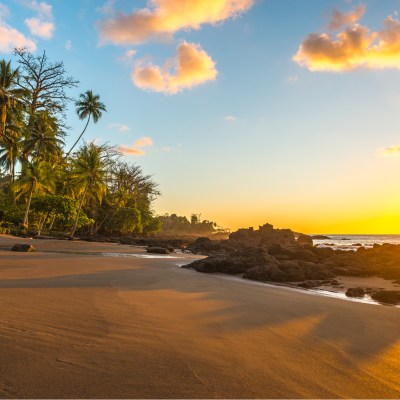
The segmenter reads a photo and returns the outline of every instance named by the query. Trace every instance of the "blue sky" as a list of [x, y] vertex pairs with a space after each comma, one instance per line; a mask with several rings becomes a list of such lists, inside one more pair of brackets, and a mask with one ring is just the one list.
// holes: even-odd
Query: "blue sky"
[[[139, 150], [143, 155], [127, 155], [127, 159], [137, 163], [159, 183], [163, 195], [155, 204], [155, 211], [189, 215], [195, 212], [224, 226], [234, 228], [271, 222], [276, 226], [311, 232], [395, 232], [400, 221], [400, 190], [397, 183], [400, 167], [397, 146], [400, 142], [400, 129], [397, 116], [400, 108], [400, 50], [390, 47], [390, 55], [374, 54], [371, 46], [363, 59], [346, 55], [346, 61], [325, 53], [323, 63], [316, 49], [319, 42], [304, 42], [310, 33], [328, 33], [334, 40], [337, 33], [360, 24], [377, 33], [390, 14], [396, 20], [400, 4], [398, 0], [353, 1], [281, 0], [242, 0], [243, 8], [230, 17], [222, 18], [215, 23], [201, 23], [199, 29], [177, 29], [167, 37], [130, 38], [131, 44], [117, 43], [122, 36], [107, 36], [106, 43], [102, 43], [98, 21], [117, 20], [121, 12], [130, 16], [147, 5], [145, 1], [48, 0], [44, 2], [29, 0], [0, 0], [8, 10], [0, 22], [35, 41], [38, 53], [45, 50], [51, 60], [63, 60], [69, 73], [80, 81], [79, 88], [70, 92], [74, 97], [89, 89], [100, 95], [109, 110], [97, 125], [91, 125], [85, 135], [86, 139]], [[167, 61], [179, 57], [179, 50], [200, 58], [207, 66], [196, 82], [170, 77], [162, 67]], [[30, 31], [25, 20], [36, 17], [55, 26], [52, 34], [46, 39]], [[67, 143], [73, 143], [83, 126], [70, 106], [67, 123], [72, 127]], [[149, 66], [159, 66], [164, 80], [158, 87], [148, 79]], [[329, 30], [333, 10], [338, 10], [343, 24], [336, 33]], [[302, 63], [292, 60], [303, 42]], [[51, 6], [51, 14], [40, 14], [42, 4]], [[132, 82], [133, 69], [144, 74]], [[12, 55], [3, 47], [1, 57], [8, 59]], [[138, 34], [130, 19], [127, 30]], [[359, 9], [361, 16], [351, 20]], [[397, 25], [390, 28], [397, 35]], [[162, 0], [171, 5], [175, 0]]]

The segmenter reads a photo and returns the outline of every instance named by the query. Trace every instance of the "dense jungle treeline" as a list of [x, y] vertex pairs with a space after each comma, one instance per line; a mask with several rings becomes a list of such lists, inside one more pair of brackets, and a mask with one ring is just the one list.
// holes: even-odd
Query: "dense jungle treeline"
[[[219, 229], [214, 222], [201, 221], [198, 215], [193, 214], [190, 222], [186, 217], [179, 217], [174, 214], [157, 217], [152, 210], [152, 203], [160, 194], [158, 187], [151, 176], [145, 175], [139, 165], [125, 161], [115, 147], [84, 142], [82, 138], [90, 123], [96, 124], [107, 110], [100, 97], [89, 90], [81, 94], [77, 100], [70, 97], [68, 91], [78, 86], [79, 81], [67, 75], [63, 62], [51, 62], [45, 54], [35, 55], [23, 49], [15, 49], [12, 60], [0, 60], [0, 233], [28, 233], [60, 235], [149, 235], [159, 231], [186, 234], [211, 234]], [[83, 122], [83, 127], [71, 149], [64, 146], [68, 130], [65, 112], [72, 103], [75, 107], [78, 116]]]

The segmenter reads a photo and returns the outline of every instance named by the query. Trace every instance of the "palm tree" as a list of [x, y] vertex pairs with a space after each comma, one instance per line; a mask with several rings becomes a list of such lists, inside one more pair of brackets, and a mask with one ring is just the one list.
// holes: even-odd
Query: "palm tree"
[[1, 149], [0, 147], [0, 163], [4, 168], [10, 172], [11, 178], [11, 183], [14, 183], [15, 179], [15, 166], [18, 160], [20, 160], [22, 147], [20, 138], [11, 134], [8, 131], [0, 142]]
[[66, 155], [65, 158], [67, 158], [80, 140], [87, 128], [92, 117], [95, 124], [96, 124], [102, 116], [102, 112], [107, 112], [105, 105], [100, 101], [100, 95], [94, 95], [92, 91], [90, 90], [80, 95], [80, 100], [76, 102], [76, 109], [79, 119], [82, 120], [87, 119], [86, 125], [76, 141]]
[[23, 141], [23, 154], [26, 156], [31, 155], [35, 158], [50, 161], [54, 161], [60, 158], [61, 154], [61, 147], [64, 143], [59, 137], [62, 135], [57, 119], [49, 115], [47, 111], [37, 112], [34, 119], [29, 137]]
[[51, 165], [49, 163], [39, 160], [35, 160], [35, 161], [27, 164], [25, 175], [16, 181], [14, 185], [17, 193], [18, 193], [17, 198], [24, 194], [28, 194], [28, 200], [22, 224], [24, 226], [28, 226], [28, 218], [32, 197], [34, 193], [36, 194], [51, 193], [54, 189], [54, 183]]
[[73, 177], [77, 195], [80, 196], [80, 202], [74, 225], [70, 234], [73, 236], [76, 230], [81, 211], [84, 203], [90, 200], [93, 200], [101, 203], [103, 196], [106, 192], [105, 176], [107, 172], [107, 164], [102, 156], [102, 147], [94, 145], [94, 143], [90, 143], [84, 145], [78, 152], [76, 157], [72, 161], [72, 169], [71, 173]]
[[0, 138], [2, 138], [5, 133], [7, 116], [9, 108], [17, 105], [25, 92], [24, 90], [19, 88], [16, 86], [19, 78], [19, 70], [18, 68], [14, 70], [11, 67], [11, 62], [6, 62], [5, 60], [1, 60], [0, 63]]

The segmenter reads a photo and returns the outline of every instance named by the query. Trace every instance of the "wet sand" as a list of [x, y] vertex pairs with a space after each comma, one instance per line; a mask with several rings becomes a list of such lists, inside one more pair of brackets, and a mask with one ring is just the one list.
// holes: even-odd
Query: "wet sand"
[[[144, 253], [144, 249], [108, 244], [55, 241], [31, 241], [1, 236], [0, 244], [0, 398], [396, 398], [400, 397], [400, 308], [350, 302], [277, 287], [248, 284], [219, 276], [198, 274], [175, 266], [190, 261], [190, 257], [145, 259], [133, 257]], [[38, 249], [37, 253], [14, 253], [7, 250], [13, 242], [33, 242]], [[101, 253], [129, 253], [131, 257], [103, 257]]]

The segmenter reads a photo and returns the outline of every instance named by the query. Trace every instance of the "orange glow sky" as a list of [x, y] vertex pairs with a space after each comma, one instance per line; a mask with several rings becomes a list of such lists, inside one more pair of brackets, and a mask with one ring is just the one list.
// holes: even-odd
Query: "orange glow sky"
[[[46, 51], [52, 60], [63, 59], [68, 72], [82, 82], [73, 97], [89, 88], [100, 95], [109, 110], [97, 125], [90, 125], [85, 135], [86, 139], [117, 146], [128, 160], [136, 162], [159, 183], [163, 196], [155, 202], [155, 211], [189, 216], [196, 212], [224, 227], [233, 229], [270, 223], [277, 227], [310, 233], [400, 233], [400, 29], [398, 0], [364, 0], [188, 0], [183, 3], [179, 0], [135, 1], [119, 0], [99, 0], [67, 2], [52, 0], [0, 0], [0, 57], [10, 58], [13, 47], [24, 46], [33, 51]], [[74, 142], [82, 127], [72, 107], [68, 114], [68, 124], [72, 127], [66, 146]]]

